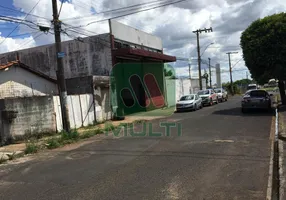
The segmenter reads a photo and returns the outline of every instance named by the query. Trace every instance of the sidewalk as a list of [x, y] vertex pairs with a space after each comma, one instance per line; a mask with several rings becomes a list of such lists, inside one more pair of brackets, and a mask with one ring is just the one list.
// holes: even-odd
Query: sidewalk
[[279, 170], [280, 192], [280, 200], [286, 200], [285, 192], [286, 190], [285, 178], [286, 160], [286, 106], [280, 106], [279, 109], [279, 151]]
[[[106, 124], [111, 125], [115, 127], [119, 126], [119, 125], [127, 123], [127, 124], [131, 123], [135, 123], [141, 121], [148, 121], [161, 118], [167, 117], [171, 115], [174, 111], [174, 107], [170, 108], [159, 109], [147, 112], [138, 113], [131, 115], [126, 116], [124, 120], [112, 121], [107, 121], [101, 124], [95, 125], [96, 126], [86, 127], [80, 128], [77, 130], [79, 134], [83, 134], [86, 132], [98, 129], [104, 129], [106, 125]], [[8, 145], [1, 147], [0, 148], [0, 164], [8, 160], [10, 160], [25, 155], [26, 144], [24, 141], [21, 143]], [[50, 138], [48, 137], [44, 137], [38, 141], [41, 143], [44, 143], [45, 139]]]

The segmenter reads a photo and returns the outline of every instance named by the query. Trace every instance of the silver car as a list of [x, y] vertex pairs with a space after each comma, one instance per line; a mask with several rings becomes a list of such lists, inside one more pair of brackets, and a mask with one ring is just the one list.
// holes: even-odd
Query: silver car
[[194, 94], [188, 94], [190, 95], [185, 95], [181, 97], [179, 101], [178, 101], [176, 105], [176, 109], [177, 111], [190, 110], [196, 110], [202, 108], [202, 99], [198, 96], [200, 95]]
[[241, 111], [244, 112], [245, 112], [250, 109], [266, 109], [271, 110], [272, 106], [271, 97], [273, 95], [269, 95], [265, 90], [250, 90], [246, 92], [241, 102]]

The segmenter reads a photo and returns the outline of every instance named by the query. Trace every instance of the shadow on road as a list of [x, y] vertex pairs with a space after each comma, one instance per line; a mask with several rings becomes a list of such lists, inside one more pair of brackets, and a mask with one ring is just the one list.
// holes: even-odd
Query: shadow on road
[[245, 113], [242, 113], [241, 108], [242, 107], [235, 107], [237, 108], [226, 109], [214, 111], [212, 114], [220, 115], [224, 115], [241, 116], [246, 116], [244, 117], [253, 116], [275, 116], [275, 111], [274, 109], [270, 111], [265, 110], [253, 109], [249, 110]]

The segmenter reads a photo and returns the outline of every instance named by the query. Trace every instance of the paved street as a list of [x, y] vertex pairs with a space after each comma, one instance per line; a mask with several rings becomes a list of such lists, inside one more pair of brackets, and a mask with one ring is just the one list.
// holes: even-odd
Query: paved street
[[113, 139], [102, 135], [95, 139], [90, 143], [69, 151], [65, 149], [41, 153], [30, 158], [21, 159], [14, 164], [0, 166], [0, 199], [25, 199], [29, 200], [36, 199], [88, 199], [128, 199], [132, 200], [137, 199], [189, 199], [194, 200], [213, 199], [239, 199], [243, 200], [250, 199], [265, 199], [266, 195], [269, 169], [270, 143], [270, 133], [272, 114], [260, 112], [242, 115], [240, 111], [240, 97], [235, 97], [226, 102], [194, 112], [176, 113], [167, 119], [155, 120], [153, 124], [153, 132], [162, 132], [166, 129], [159, 127], [159, 121], [181, 123], [182, 129], [182, 136], [177, 136], [176, 128], [171, 128], [171, 137], [122, 137]]

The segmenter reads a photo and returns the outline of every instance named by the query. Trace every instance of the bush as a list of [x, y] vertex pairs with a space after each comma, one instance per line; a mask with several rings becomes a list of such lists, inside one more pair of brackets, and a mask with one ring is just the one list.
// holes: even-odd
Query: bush
[[53, 149], [57, 148], [61, 146], [60, 139], [60, 138], [53, 137], [48, 139], [46, 145], [47, 143], [47, 148], [49, 149]]
[[30, 154], [37, 153], [39, 151], [40, 147], [35, 141], [30, 142], [26, 143], [26, 145], [25, 154]]
[[64, 132], [66, 131], [61, 132], [61, 139], [64, 140], [78, 140], [79, 138], [79, 133], [75, 130], [71, 131], [70, 133]]
[[92, 137], [98, 134], [102, 134], [104, 131], [100, 129], [95, 129], [97, 130], [88, 131], [83, 133], [80, 137], [82, 139], [84, 139]]

